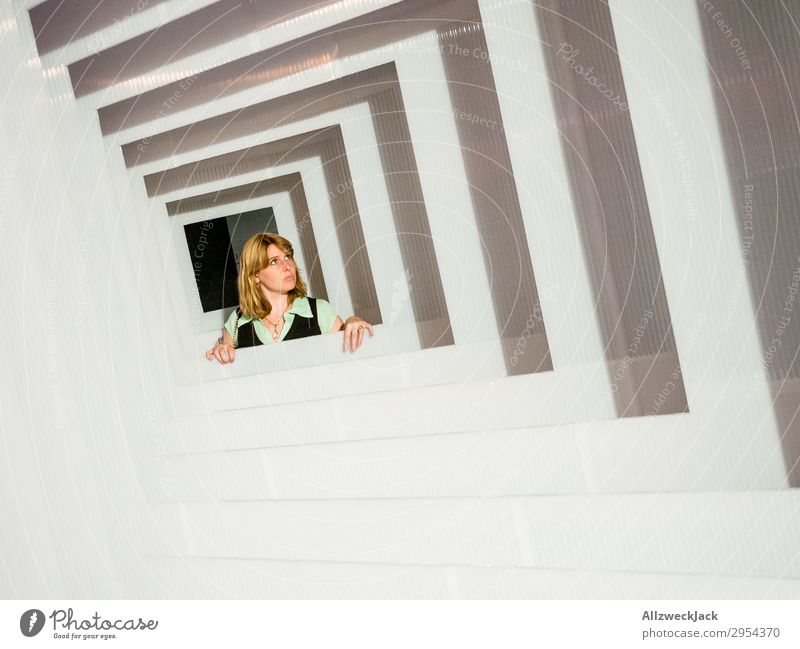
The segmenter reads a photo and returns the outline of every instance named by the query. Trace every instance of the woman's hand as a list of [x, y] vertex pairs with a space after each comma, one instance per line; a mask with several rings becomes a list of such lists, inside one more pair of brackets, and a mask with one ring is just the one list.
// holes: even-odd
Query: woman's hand
[[234, 362], [235, 356], [235, 349], [232, 338], [229, 333], [225, 330], [222, 337], [217, 342], [212, 349], [206, 351], [205, 355], [208, 360], [216, 359], [222, 365]]
[[357, 316], [351, 316], [344, 322], [342, 330], [344, 331], [344, 344], [343, 348], [345, 352], [350, 351], [354, 352], [362, 345], [364, 338], [364, 332], [368, 330], [371, 336], [374, 336], [373, 326]]

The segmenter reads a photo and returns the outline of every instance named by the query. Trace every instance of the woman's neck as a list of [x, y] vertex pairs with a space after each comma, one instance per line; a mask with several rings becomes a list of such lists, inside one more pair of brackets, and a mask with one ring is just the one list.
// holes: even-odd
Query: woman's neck
[[289, 294], [273, 293], [264, 289], [264, 293], [271, 306], [272, 310], [269, 317], [276, 318], [281, 317], [289, 307]]

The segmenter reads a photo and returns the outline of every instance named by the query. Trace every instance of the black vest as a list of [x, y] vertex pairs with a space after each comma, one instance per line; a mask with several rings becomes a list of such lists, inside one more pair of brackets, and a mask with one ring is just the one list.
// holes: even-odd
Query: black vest
[[[320, 329], [317, 317], [317, 306], [315, 298], [307, 298], [311, 309], [312, 317], [308, 318], [295, 314], [291, 327], [282, 340], [288, 340], [302, 338], [315, 335], [319, 335], [322, 333]], [[251, 347], [263, 344], [256, 334], [254, 327], [254, 320], [237, 327], [237, 341], [236, 348], [242, 348]], [[240, 309], [237, 308], [237, 323], [242, 314]]]

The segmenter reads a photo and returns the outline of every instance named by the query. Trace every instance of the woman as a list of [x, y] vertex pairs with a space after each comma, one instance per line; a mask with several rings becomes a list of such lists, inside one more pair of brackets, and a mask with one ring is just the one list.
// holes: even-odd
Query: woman
[[362, 345], [365, 329], [374, 335], [373, 326], [355, 315], [343, 322], [326, 300], [307, 297], [307, 290], [293, 258], [293, 248], [288, 240], [274, 233], [255, 234], [244, 245], [240, 261], [240, 272], [237, 280], [240, 305], [229, 317], [215, 346], [206, 352], [207, 360], [214, 358], [221, 364], [234, 362], [236, 348], [267, 344], [324, 333], [344, 331], [344, 351], [354, 351]]

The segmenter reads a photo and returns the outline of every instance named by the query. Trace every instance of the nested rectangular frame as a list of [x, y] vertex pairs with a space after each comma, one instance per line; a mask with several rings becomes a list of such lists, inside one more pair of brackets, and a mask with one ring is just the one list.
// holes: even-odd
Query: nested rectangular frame
[[[321, 266], [327, 286], [331, 286], [337, 276], [330, 268], [341, 268], [345, 262], [341, 258], [341, 252], [335, 241], [335, 222], [328, 203], [329, 195], [319, 174], [323, 163], [317, 156], [308, 159], [270, 167], [266, 169], [232, 176], [221, 182], [215, 181], [165, 194], [159, 194], [151, 199], [158, 204], [190, 199], [197, 194], [202, 195], [212, 191], [221, 191], [258, 181], [263, 181], [265, 177], [281, 177], [288, 173], [299, 173], [304, 189], [312, 200], [317, 218], [313, 220], [315, 235], [322, 233], [323, 244], [318, 246], [322, 260]], [[401, 316], [393, 320], [391, 337], [395, 346], [389, 347], [394, 353], [420, 349], [419, 335], [409, 308]], [[217, 335], [222, 323], [222, 310], [201, 315], [201, 323], [195, 333], [195, 348], [208, 347], [210, 339]], [[333, 301], [343, 318], [353, 312], [349, 304], [342, 307], [338, 297]], [[377, 257], [382, 263], [391, 258], [391, 253], [382, 249]], [[184, 264], [185, 281], [191, 282], [191, 264]], [[392, 296], [391, 292], [382, 296], [384, 304], [389, 308]], [[283, 222], [291, 225], [296, 222], [297, 215], [287, 216]], [[188, 213], [187, 217], [192, 221], [203, 220], [195, 213]], [[182, 242], [177, 237], [176, 244], [178, 257], [182, 252]], [[230, 212], [230, 204], [219, 209]], [[376, 191], [376, 184], [371, 184], [372, 191]], [[399, 264], [399, 250], [395, 256]], [[340, 289], [347, 284], [339, 282]], [[245, 201], [242, 206], [252, 204]], [[185, 195], [192, 190], [192, 196]], [[184, 219], [180, 223], [189, 222]]]
[[[452, 148], [457, 149], [457, 137], [443, 81], [444, 75], [440, 58], [422, 51], [413, 57], [406, 57], [406, 61], [395, 61], [400, 79], [415, 150], [422, 142], [427, 147], [439, 147], [444, 136]], [[551, 380], [545, 381], [554, 389], [536, 391], [552, 399], [560, 383], [563, 387], [563, 399], [556, 399], [562, 404], [564, 416], [568, 418], [580, 411], [591, 412], [593, 417], [613, 418], [613, 406], [607, 384], [601, 350], [596, 357], [602, 360], [593, 368], [581, 367], [578, 372], [583, 390], [575, 392], [573, 382], [565, 377], [576, 373], [567, 368], [553, 374]], [[463, 167], [440, 162], [423, 171], [423, 189], [427, 204], [435, 206], [439, 217], [439, 233], [446, 242], [452, 239], [447, 223], [446, 215], [451, 209], [469, 214], [469, 198], [464, 191]], [[474, 242], [453, 241], [451, 247], [462, 251], [458, 257], [480, 259], [478, 244]], [[407, 77], [416, 78], [421, 67], [432, 71], [427, 80], [405, 82]], [[503, 367], [494, 364], [495, 372], [480, 371], [472, 376], [502, 376], [505, 372]], [[359, 69], [382, 61], [371, 61], [361, 57], [356, 63]], [[346, 60], [339, 66], [342, 74], [354, 72]], [[449, 278], [451, 282], [458, 277], [458, 272], [450, 273], [444, 271], [442, 279]], [[241, 368], [224, 370], [226, 375], [241, 375]], [[472, 290], [481, 285], [488, 290], [485, 274], [481, 282], [473, 283]], [[435, 162], [437, 156], [429, 157], [417, 153], [418, 159]], [[454, 170], [460, 174], [460, 182], [452, 183]], [[497, 338], [496, 325], [492, 322], [493, 333], [489, 338]], [[475, 347], [464, 342], [461, 349]], [[569, 274], [574, 275], [575, 266], [571, 267]], [[591, 307], [587, 311], [591, 322]], [[433, 372], [439, 375], [439, 380], [444, 378], [441, 373]], [[537, 384], [542, 387], [542, 381], [538, 379]], [[442, 181], [449, 178], [452, 184]], [[416, 91], [411, 91], [411, 86], [416, 86]], [[215, 367], [208, 371], [213, 374]], [[593, 398], [585, 398], [590, 393]]]
[[[681, 253], [684, 238], [670, 229], [667, 216], [680, 211], [676, 197], [660, 196], [657, 191], [650, 200], [656, 204], [652, 211], [659, 249], [677, 253], [678, 260], [665, 265], [664, 274], [672, 311], [673, 323], [693, 414], [623, 421], [611, 431], [605, 427], [600, 441], [593, 426], [588, 423], [575, 429], [585, 442], [586, 461], [594, 465], [601, 454], [614, 469], [615, 480], [611, 486], [605, 481], [600, 488], [624, 489], [705, 488], [751, 488], [782, 486], [781, 472], [765, 458], [775, 449], [760, 442], [775, 432], [768, 422], [754, 422], [751, 417], [738, 423], [729, 414], [736, 415], [745, 404], [757, 412], [769, 412], [769, 397], [757, 387], [743, 392], [732, 389], [729, 380], [731, 365], [723, 356], [711, 357], [713, 350], [705, 344], [693, 345], [698, 313], [696, 300], [682, 301], [680, 279], [688, 273], [713, 278], [705, 266]], [[702, 55], [697, 52], [682, 52], [678, 67], [669, 68], [654, 55], [642, 59], [638, 25], [649, 20], [635, 2], [614, 2], [615, 29], [632, 107], [638, 142], [641, 137], [648, 155], [641, 164], [651, 166], [654, 158], [670, 151], [670, 146], [657, 134], [658, 117], [649, 105], [646, 89], [631, 93], [629, 61], [636, 60], [643, 66], [653, 65], [659, 76], [692, 79], [692, 71], [703, 71]], [[492, 381], [492, 385], [505, 386], [507, 393], [481, 402], [487, 407], [498, 406], [520, 387], [523, 392], [539, 394], [553, 376], [539, 375]], [[560, 409], [566, 404], [554, 400], [546, 410], [537, 412], [536, 424], [561, 423], [591, 416], [585, 402], [568, 410]], [[705, 141], [710, 139], [701, 122], [713, 114], [713, 104], [700, 102], [697, 110], [701, 119], [694, 126], [683, 118], [677, 125], [685, 137]], [[256, 389], [256, 384], [246, 384], [234, 379], [230, 384], [240, 389], [236, 403], [242, 407], [254, 407], [274, 402]], [[592, 371], [593, 359], [584, 346], [581, 354], [561, 357], [575, 363], [571, 369], [558, 362], [552, 375], [559, 374], [566, 380], [579, 378], [574, 368], [582, 366]], [[696, 7], [688, 0], [678, 0], [669, 10], [681, 18], [681, 28], [701, 37], [700, 31], [695, 29]], [[667, 49], [679, 34], [677, 26], [661, 18], [656, 46]], [[724, 474], [725, 469], [733, 467], [730, 448], [720, 451], [723, 445], [758, 451], [732, 474]], [[525, 165], [526, 153], [520, 144], [513, 151], [515, 171], [536, 168], [537, 158], [532, 155]], [[355, 379], [355, 361], [330, 369], [333, 380]], [[730, 211], [725, 197], [705, 196], [700, 207], [715, 215], [720, 205]], [[207, 402], [213, 410], [223, 411], [230, 408], [230, 394], [216, 394]], [[708, 287], [709, 309], [717, 308], [722, 287], [718, 280]], [[379, 386], [353, 383], [345, 392], [352, 395], [375, 390]], [[511, 92], [502, 103], [504, 118], [509, 123], [508, 112], [519, 98]], [[661, 180], [678, 186], [681, 178], [667, 169]], [[524, 410], [515, 404], [516, 421], [524, 421], [530, 412], [529, 403]], [[646, 467], [632, 465], [650, 454], [659, 461]], [[546, 123], [542, 132], [544, 143], [552, 141], [552, 123]], [[529, 201], [539, 198], [552, 203], [554, 196], [530, 191]], [[549, 308], [548, 322], [560, 314], [570, 314], [569, 309]], [[556, 287], [565, 285], [554, 272], [541, 274], [537, 270], [537, 277], [556, 279]], [[750, 359], [753, 369], [757, 368], [758, 356], [746, 348], [741, 352]], [[404, 408], [413, 407], [418, 402], [413, 391], [403, 403]], [[721, 149], [719, 155], [694, 158], [708, 163], [712, 169], [714, 160], [721, 159]], [[188, 397], [178, 409], [186, 407], [197, 413], [196, 403]], [[528, 16], [524, 14], [522, 23], [509, 19], [520, 31], [524, 31]], [[380, 380], [380, 388], [403, 385], [403, 381], [392, 383]], [[737, 318], [734, 329], [740, 332], [747, 317]], [[726, 269], [732, 268], [731, 255], [726, 254], [722, 261]], [[651, 183], [656, 169], [645, 171], [645, 182]], [[510, 87], [498, 80], [498, 92], [510, 91]], [[429, 350], [427, 356], [440, 360], [439, 350]], [[413, 385], [427, 385], [424, 372]], [[555, 221], [564, 211], [548, 211]], [[542, 177], [559, 178], [557, 164], [555, 176], [543, 173]], [[689, 449], [698, 460], [686, 460]], [[681, 473], [676, 473], [668, 467], [681, 466]], [[312, 381], [318, 373], [303, 374]], [[634, 484], [629, 477], [637, 475], [641, 478]], [[731, 240], [728, 230], [722, 229], [727, 241]], [[481, 386], [487, 393], [492, 389], [486, 384]], [[285, 398], [292, 396], [283, 392], [277, 399]], [[564, 319], [563, 326], [576, 325]], [[547, 224], [543, 213], [536, 216]], [[521, 88], [520, 94], [525, 95], [530, 90]], [[190, 384], [196, 387], [196, 375]], [[713, 416], [715, 426], [708, 426]], [[552, 149], [545, 148], [548, 158]], [[480, 430], [489, 430], [488, 424]]]
[[[473, 248], [458, 257], [461, 259], [468, 259], [472, 258], [477, 260], [481, 258], [481, 253], [479, 248]], [[466, 203], [461, 205], [455, 212], [457, 214], [466, 214], [470, 213], [470, 208], [466, 206], [471, 204], [468, 197]], [[414, 48], [404, 48], [405, 43], [398, 43], [396, 48], [388, 48], [391, 55], [397, 47], [402, 50]], [[447, 177], [449, 173], [449, 169], [446, 165], [442, 167], [442, 173], [443, 177]], [[382, 58], [384, 52], [387, 48], [380, 48], [376, 51], [376, 55]], [[487, 324], [482, 321], [487, 319], [481, 316], [481, 320], [479, 328], [488, 329]], [[484, 278], [478, 278], [477, 284], [473, 282], [472, 285], [476, 286], [480, 286]], [[451, 150], [458, 151], [458, 145], [451, 146]], [[449, 203], [449, 199], [445, 198], [443, 204]], [[344, 60], [337, 67], [344, 67]], [[357, 69], [363, 69], [365, 65], [359, 65]], [[345, 74], [353, 71], [345, 70], [341, 70]], [[435, 31], [430, 34], [435, 40]], [[412, 46], [418, 39], [413, 38]], [[475, 317], [470, 315], [469, 317], [472, 321]], [[137, 134], [136, 127], [132, 131]], [[452, 276], [457, 277], [459, 273], [456, 273]], [[380, 60], [375, 63], [381, 64]], [[146, 163], [145, 168], [149, 167]], [[497, 327], [495, 322], [494, 327]], [[302, 75], [306, 77], [309, 75]], [[150, 165], [152, 169], [152, 162]], [[294, 88], [295, 90], [300, 88]]]
[[[403, 49], [402, 45], [404, 44], [400, 44], [400, 49]], [[337, 67], [339, 64], [339, 62], [337, 62]], [[413, 40], [419, 40], [417, 39], [410, 39]], [[393, 48], [388, 48], [391, 49]], [[511, 60], [510, 58], [509, 60]], [[586, 322], [585, 320], [584, 322]]]
[[[381, 312], [387, 315], [393, 324], [404, 327], [425, 326], [425, 323], [416, 323], [411, 309], [398, 302], [398, 295], [411, 299], [407, 276], [394, 225], [389, 196], [377, 149], [377, 141], [368, 104], [363, 103], [293, 122], [288, 125], [259, 134], [259, 140], [269, 137], [276, 140], [334, 126], [340, 127], [352, 179], [352, 187], [342, 186], [342, 191], [351, 191], [355, 194], [370, 259]], [[308, 188], [310, 216], [315, 233], [325, 241], [335, 242], [333, 217], [327, 207], [331, 192], [317, 186], [316, 181]], [[240, 138], [200, 150], [177, 155], [171, 159], [175, 165], [191, 164], [205, 158], [229, 152], [239, 146], [246, 146], [250, 138]], [[167, 202], [190, 198], [185, 195], [188, 191], [202, 193], [194, 186], [162, 198], [164, 194], [156, 197]], [[312, 164], [303, 171], [304, 187], [319, 174]], [[160, 166], [157, 161], [134, 168], [155, 174]], [[326, 287], [338, 276], [329, 268], [326, 277]], [[238, 176], [234, 176], [232, 182], [243, 184]], [[290, 169], [293, 163], [270, 170], [283, 168]], [[323, 160], [315, 158], [321, 169]], [[219, 187], [212, 182], [207, 187]], [[352, 300], [345, 307], [352, 308]], [[320, 215], [324, 223], [318, 223]], [[437, 281], [435, 277], [427, 281]], [[340, 304], [338, 296], [335, 303]]]
[[[356, 193], [369, 190], [373, 199], [359, 200], [360, 205], [369, 204], [373, 211], [383, 212], [383, 219], [364, 219], [365, 225], [371, 226], [372, 237], [368, 237], [368, 244], [373, 241], [390, 241], [394, 245], [388, 251], [385, 247], [372, 257], [384, 261], [392, 256], [396, 259], [394, 270], [384, 273], [384, 296], [387, 300], [393, 297], [397, 282], [406, 280], [402, 267], [399, 250], [396, 246], [396, 237], [392, 227], [387, 194], [382, 174], [376, 174], [374, 170], [380, 168], [380, 161], [377, 156], [368, 105], [364, 103], [345, 109], [298, 121], [279, 129], [273, 137], [286, 137], [314, 128], [323, 128], [332, 121], [338, 124], [348, 135], [348, 139], [363, 138], [360, 146], [346, 146], [355, 178], [373, 178], [376, 182], [353, 182]], [[209, 191], [227, 189], [230, 184], [227, 180], [221, 186], [217, 181], [176, 191], [166, 194], [157, 194], [155, 198], [166, 203], [191, 198], [185, 195], [189, 192], [203, 194]], [[175, 165], [190, 164], [211, 153], [206, 149], [176, 156], [170, 161]], [[404, 329], [410, 329], [414, 324], [410, 310], [401, 311], [393, 324]], [[234, 149], [240, 142], [234, 140], [213, 146], [213, 154], [217, 155]], [[247, 174], [231, 176], [230, 183], [243, 184], [249, 182], [256, 177]], [[160, 165], [156, 162], [138, 166], [132, 169], [154, 172]], [[292, 170], [294, 162], [283, 167], [270, 167], [270, 175]], [[315, 231], [331, 231], [334, 227], [332, 218], [325, 218], [326, 226], [322, 228], [317, 224]], [[319, 195], [319, 208], [326, 206], [323, 190], [317, 192], [309, 191], [310, 196]], [[307, 179], [314, 176], [316, 167], [312, 164], [308, 171], [302, 174]], [[472, 314], [467, 314], [466, 324], [472, 319]]]
[[[280, 165], [275, 165], [262, 170], [231, 176], [223, 181], [215, 181], [156, 196], [151, 199], [159, 206], [163, 204], [166, 213], [166, 204], [175, 201], [185, 200], [214, 191], [220, 191], [263, 180], [267, 177], [281, 177], [289, 173], [299, 173], [308, 196], [316, 207], [317, 218], [313, 222], [325, 282], [327, 287], [338, 286], [337, 296], [331, 300], [343, 318], [352, 313], [352, 304], [342, 305], [341, 294], [347, 288], [344, 282], [333, 283], [341, 274], [329, 269], [343, 268], [344, 264], [335, 235], [335, 221], [328, 202], [329, 194], [321, 177], [322, 161], [318, 156]], [[405, 315], [394, 322], [391, 337], [395, 342], [394, 351], [399, 352], [419, 349], [420, 344], [413, 319], [409, 310]], [[219, 330], [223, 322], [222, 310], [202, 315], [200, 325], [194, 336], [195, 348], [209, 347], [209, 341]], [[191, 260], [184, 264], [183, 275], [191, 281]], [[178, 236], [176, 240], [177, 253], [180, 258], [182, 242]], [[390, 293], [384, 296], [385, 301], [392, 298]], [[196, 215], [191, 220], [203, 220]], [[230, 210], [227, 204], [223, 210]], [[186, 196], [190, 190], [192, 195]]]
[[[163, 206], [163, 213], [166, 214], [166, 204], [178, 200], [183, 200], [213, 191], [228, 189], [293, 173], [300, 173], [309, 204], [315, 201], [317, 206], [317, 217], [313, 221], [321, 266], [331, 301], [341, 311], [348, 312], [352, 311], [352, 299], [346, 282], [337, 281], [331, 269], [344, 267], [344, 262], [335, 235], [335, 221], [328, 202], [321, 199], [329, 194], [319, 173], [322, 163], [318, 155], [305, 159], [268, 167], [264, 169], [240, 175], [231, 176], [222, 181], [213, 181], [174, 192], [159, 195], [152, 198], [159, 206]], [[221, 326], [221, 310], [213, 314], [219, 321], [212, 317], [210, 327], [200, 331], [205, 332], [217, 329]]]

